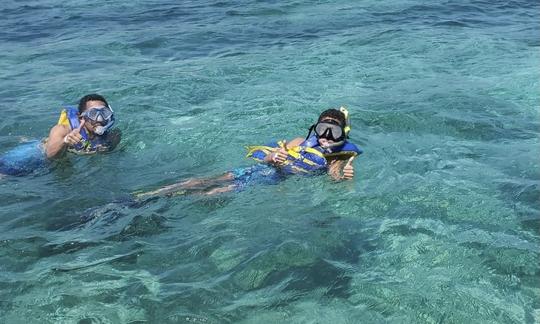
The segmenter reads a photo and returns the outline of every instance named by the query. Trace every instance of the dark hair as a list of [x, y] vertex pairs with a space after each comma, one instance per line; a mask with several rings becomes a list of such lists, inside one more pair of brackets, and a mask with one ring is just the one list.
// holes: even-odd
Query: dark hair
[[98, 94], [89, 94], [84, 96], [80, 99], [78, 107], [79, 113], [83, 113], [86, 108], [86, 103], [89, 101], [101, 101], [105, 103], [108, 108], [109, 106], [109, 105], [105, 98], [102, 96]]
[[337, 120], [340, 122], [341, 126], [345, 127], [346, 125], [346, 118], [344, 114], [340, 111], [336, 109], [329, 109], [324, 111], [319, 115], [318, 122], [327, 117], [329, 117]]

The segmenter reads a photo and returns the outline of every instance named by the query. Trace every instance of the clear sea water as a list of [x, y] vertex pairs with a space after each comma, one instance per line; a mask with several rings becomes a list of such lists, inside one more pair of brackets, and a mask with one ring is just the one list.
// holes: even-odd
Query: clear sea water
[[[88, 157], [71, 156], [25, 177], [7, 177], [0, 181], [0, 323], [540, 323], [540, 115], [540, 3], [536, 1], [424, 0], [358, 1], [160, 1], [4, 0], [0, 4], [0, 153], [26, 140], [45, 138], [64, 104], [75, 104], [83, 94], [101, 92], [116, 110], [124, 141], [114, 153]], [[245, 146], [304, 136], [321, 110], [341, 105], [349, 106], [352, 118], [351, 140], [364, 148], [366, 153], [355, 161], [356, 179], [347, 183], [335, 183], [324, 176], [309, 178], [292, 177], [275, 186], [254, 186], [243, 192], [212, 197], [186, 196], [159, 199], [138, 205], [121, 203], [134, 191], [153, 189], [189, 177], [218, 175], [232, 168], [251, 164], [245, 157]]]

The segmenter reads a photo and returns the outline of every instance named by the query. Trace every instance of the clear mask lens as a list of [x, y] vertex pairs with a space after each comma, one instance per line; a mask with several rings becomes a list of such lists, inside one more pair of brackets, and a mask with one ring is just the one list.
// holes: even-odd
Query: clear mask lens
[[328, 123], [318, 123], [315, 127], [315, 133], [321, 138], [325, 138], [334, 141], [336, 141], [343, 137], [343, 130], [340, 126]]
[[107, 107], [100, 107], [96, 108], [93, 108], [83, 113], [82, 116], [92, 121], [106, 124], [112, 117], [113, 113], [111, 109]]

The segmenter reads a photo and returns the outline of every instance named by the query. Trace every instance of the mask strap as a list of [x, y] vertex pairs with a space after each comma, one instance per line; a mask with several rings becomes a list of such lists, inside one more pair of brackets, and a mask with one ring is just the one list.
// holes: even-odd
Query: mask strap
[[314, 124], [310, 126], [308, 134], [305, 140], [309, 139], [310, 136], [312, 132], [316, 125], [317, 124]]

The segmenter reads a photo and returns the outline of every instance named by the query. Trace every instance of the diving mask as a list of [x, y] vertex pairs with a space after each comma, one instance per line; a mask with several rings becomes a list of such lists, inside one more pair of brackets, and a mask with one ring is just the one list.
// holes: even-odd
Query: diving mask
[[87, 120], [93, 123], [97, 123], [102, 124], [95, 127], [94, 132], [98, 135], [102, 135], [110, 129], [114, 124], [114, 113], [111, 107], [109, 106], [100, 107], [92, 108], [82, 113], [81, 116]]
[[344, 132], [342, 126], [337, 122], [333, 120], [326, 120], [316, 124], [314, 129], [316, 134], [319, 138], [323, 138], [337, 142], [343, 140], [345, 136], [344, 137]]

